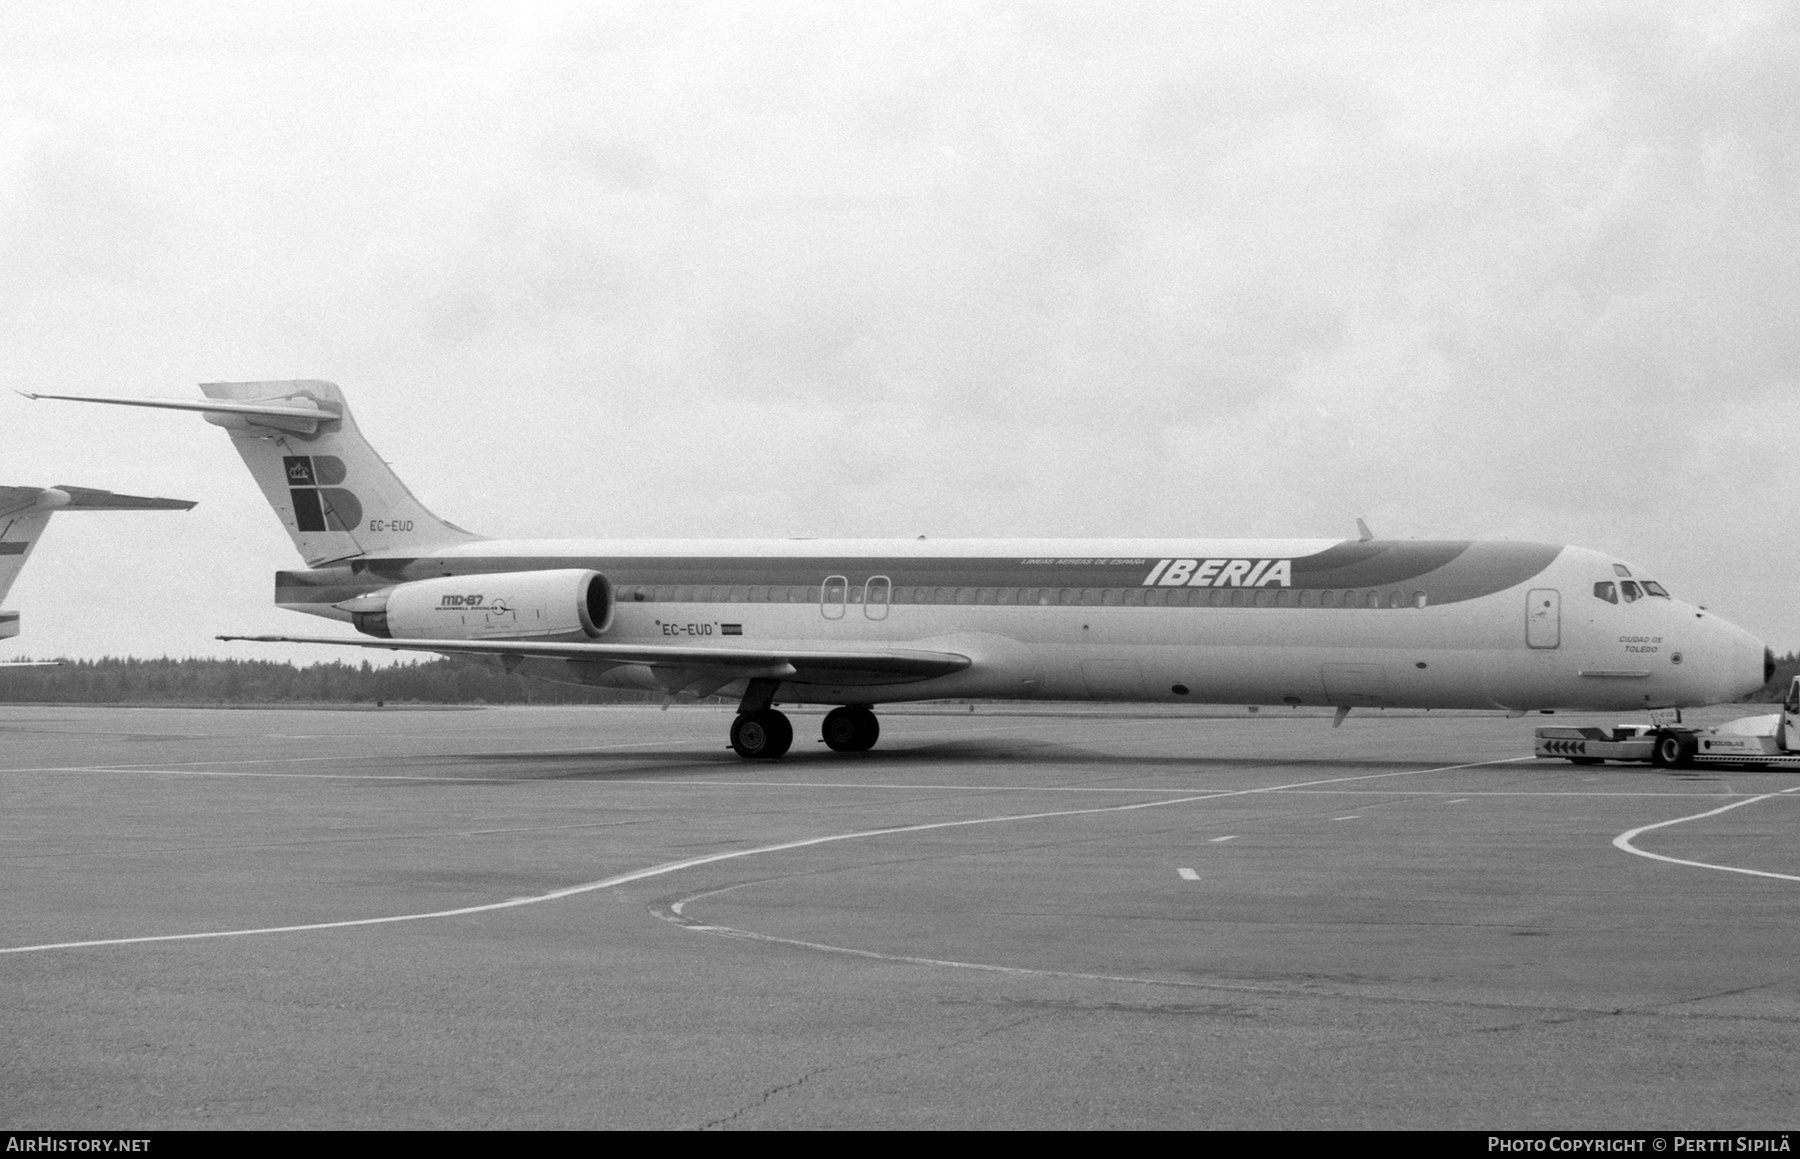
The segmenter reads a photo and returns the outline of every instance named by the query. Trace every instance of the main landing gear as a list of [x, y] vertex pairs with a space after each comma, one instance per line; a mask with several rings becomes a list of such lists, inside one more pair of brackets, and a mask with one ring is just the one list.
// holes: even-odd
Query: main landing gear
[[752, 759], [773, 759], [785, 754], [791, 746], [793, 735], [791, 723], [785, 715], [771, 708], [740, 713], [733, 722], [730, 732], [731, 747], [742, 757]]
[[[731, 748], [740, 756], [749, 759], [773, 759], [784, 755], [791, 747], [793, 736], [792, 725], [786, 716], [771, 706], [778, 681], [760, 677], [749, 683], [730, 731]], [[879, 723], [873, 712], [865, 706], [843, 706], [833, 710], [823, 719], [822, 732], [824, 743], [836, 752], [863, 752], [873, 747], [879, 736]]]
[[825, 744], [836, 752], [862, 752], [872, 748], [879, 736], [879, 722], [871, 710], [862, 706], [843, 706], [835, 709], [825, 717], [822, 726], [822, 733]]

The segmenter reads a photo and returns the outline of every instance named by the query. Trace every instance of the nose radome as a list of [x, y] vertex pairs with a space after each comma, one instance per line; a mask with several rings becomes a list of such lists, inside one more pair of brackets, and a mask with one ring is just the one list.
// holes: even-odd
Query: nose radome
[[1705, 618], [1711, 626], [1716, 668], [1711, 669], [1717, 682], [1710, 694], [1719, 697], [1718, 703], [1727, 703], [1744, 699], [1762, 688], [1774, 674], [1775, 662], [1772, 652], [1763, 641], [1744, 629], [1724, 619], [1708, 614]]
[[1734, 698], [1740, 699], [1763, 687], [1774, 676], [1775, 662], [1772, 650], [1759, 639], [1740, 628], [1732, 627], [1732, 631], [1737, 638], [1731, 674]]

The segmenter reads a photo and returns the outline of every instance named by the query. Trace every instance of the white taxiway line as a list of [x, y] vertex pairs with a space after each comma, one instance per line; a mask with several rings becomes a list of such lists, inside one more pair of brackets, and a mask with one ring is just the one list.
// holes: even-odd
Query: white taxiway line
[[1674, 864], [1775, 879], [1800, 882], [1800, 876], [1726, 865], [1714, 864], [1672, 857], [1643, 850], [1632, 843], [1637, 836], [1655, 830], [1713, 816], [1767, 799], [1800, 792], [1800, 785], [1795, 787], [1738, 801], [1704, 812], [1635, 828], [1614, 838], [1612, 844], [1623, 851], [1647, 858]]
[[1199, 874], [1192, 868], [1183, 867], [1177, 869], [1178, 876], [1183, 880], [1188, 881], [1199, 881]]
[[1236, 839], [1236, 835], [1229, 835], [1210, 839], [1210, 843], [1221, 843]]
[[1428, 774], [1513, 763], [1536, 758], [1513, 758], [1429, 768], [1350, 776], [1240, 790], [1210, 792], [1183, 797], [1094, 808], [1005, 815], [854, 831], [700, 856], [662, 864], [535, 895], [449, 909], [346, 920], [178, 934], [84, 940], [0, 948], [2, 954], [229, 938], [350, 928], [473, 915], [563, 899], [719, 862], [853, 840], [991, 824], [1130, 812], [1196, 802], [1276, 792], [1319, 785]]

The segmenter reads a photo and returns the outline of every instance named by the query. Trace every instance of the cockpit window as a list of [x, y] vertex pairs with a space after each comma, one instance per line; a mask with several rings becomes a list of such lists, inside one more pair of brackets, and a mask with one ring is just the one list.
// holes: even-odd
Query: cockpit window
[[1634, 602], [1642, 597], [1643, 593], [1636, 582], [1627, 579], [1619, 584], [1626, 603]]
[[1666, 599], [1671, 598], [1668, 592], [1657, 582], [1648, 580], [1642, 581], [1645, 592], [1650, 595]]
[[1609, 581], [1595, 583], [1593, 591], [1596, 597], [1612, 604], [1618, 604], [1618, 599], [1615, 584]]
[[1625, 565], [1615, 563], [1611, 565], [1617, 576], [1629, 578], [1631, 574], [1629, 570]]

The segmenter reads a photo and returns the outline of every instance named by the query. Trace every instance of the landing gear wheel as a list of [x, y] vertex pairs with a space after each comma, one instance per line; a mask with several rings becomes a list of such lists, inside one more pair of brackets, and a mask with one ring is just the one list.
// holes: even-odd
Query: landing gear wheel
[[1668, 731], [1658, 734], [1653, 750], [1653, 762], [1656, 766], [1666, 768], [1685, 768], [1691, 766], [1698, 747], [1697, 739], [1690, 733], [1678, 731]]
[[742, 757], [749, 759], [774, 759], [786, 753], [791, 745], [793, 733], [791, 724], [785, 715], [771, 708], [739, 715], [733, 722], [730, 732], [731, 747]]
[[822, 726], [823, 739], [828, 747], [837, 752], [862, 752], [873, 747], [879, 736], [879, 722], [871, 710], [857, 706], [837, 707], [825, 717]]

